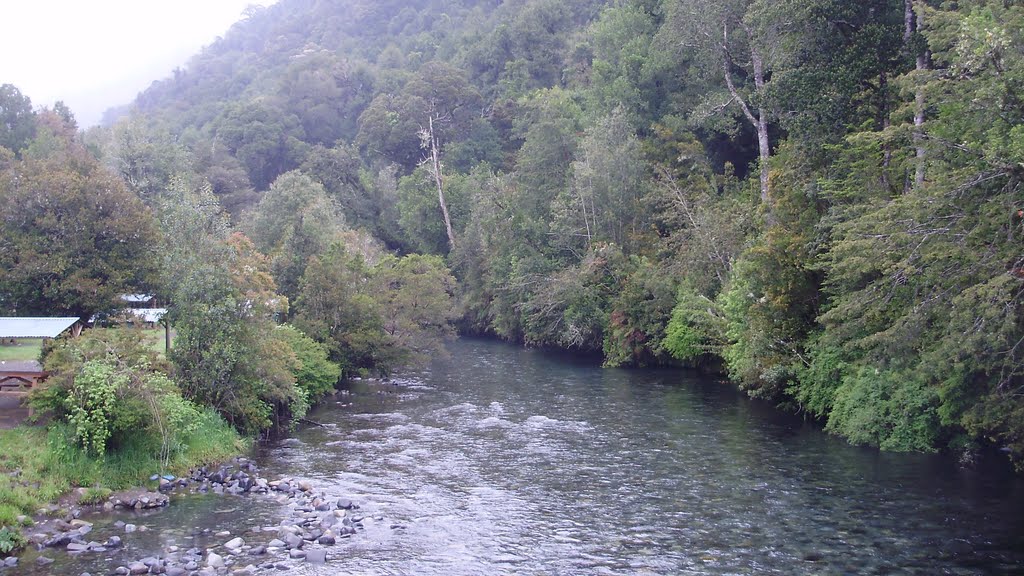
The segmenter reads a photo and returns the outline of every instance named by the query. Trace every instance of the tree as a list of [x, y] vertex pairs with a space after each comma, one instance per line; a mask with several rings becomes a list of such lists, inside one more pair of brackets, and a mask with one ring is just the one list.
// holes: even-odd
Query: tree
[[270, 266], [277, 285], [282, 294], [292, 299], [298, 296], [299, 282], [311, 257], [324, 252], [345, 228], [339, 207], [327, 194], [322, 186], [301, 172], [293, 171], [281, 175], [274, 181], [246, 222], [246, 229], [258, 249], [270, 256]]
[[640, 201], [643, 196], [644, 164], [642, 160], [639, 141], [628, 122], [623, 109], [617, 108], [611, 115], [600, 119], [584, 133], [572, 164], [573, 184], [560, 194], [553, 204], [553, 232], [560, 236], [558, 245], [576, 253], [577, 258], [588, 250], [593, 242], [611, 242], [627, 249], [640, 241], [638, 237], [644, 227]]
[[[1008, 447], [1018, 464], [1024, 452], [1022, 389], [1022, 302], [1019, 199], [1024, 146], [1020, 146], [1024, 111], [1016, 88], [1024, 77], [1021, 28], [1024, 17], [1020, 7], [979, 0], [946, 10], [926, 9], [922, 33], [929, 43], [934, 71], [921, 82], [918, 69], [908, 74], [925, 96], [925, 104], [940, 101], [921, 128], [921, 141], [928, 145], [928, 178], [900, 194], [863, 197], [860, 203], [847, 203], [859, 190], [843, 190], [833, 214], [837, 222], [825, 261], [830, 306], [819, 318], [825, 329], [817, 343], [816, 361], [803, 384], [820, 412], [827, 415], [830, 429], [858, 441], [900, 449], [934, 448], [943, 439], [967, 446], [972, 438], [986, 438]], [[906, 158], [912, 175], [919, 160], [914, 149]], [[859, 141], [871, 135], [857, 134], [850, 140]]]
[[17, 87], [10, 84], [3, 84], [0, 88], [0, 147], [6, 148], [18, 155], [25, 148], [34, 136], [35, 130], [35, 117], [30, 98], [21, 94]]
[[173, 176], [191, 170], [191, 159], [187, 150], [166, 131], [146, 125], [142, 119], [137, 117], [129, 117], [118, 122], [110, 131], [111, 138], [105, 152], [107, 164], [120, 175], [130, 189], [151, 206], [156, 204], [158, 196], [170, 183]]
[[279, 423], [291, 404], [305, 400], [296, 392], [294, 372], [297, 361], [294, 353], [284, 341], [274, 336], [274, 318], [287, 311], [287, 299], [277, 294], [266, 257], [256, 251], [251, 241], [239, 234], [232, 234], [227, 219], [208, 186], [196, 188], [179, 179], [166, 196], [160, 212], [166, 240], [161, 250], [164, 283], [163, 292], [169, 300], [168, 318], [177, 333], [170, 356], [174, 369], [174, 376], [186, 398], [215, 409], [240, 430], [253, 434]]
[[391, 257], [381, 262], [374, 270], [373, 280], [383, 296], [381, 311], [384, 332], [388, 335], [393, 354], [385, 362], [390, 368], [412, 363], [421, 365], [431, 358], [444, 353], [444, 343], [456, 335], [452, 324], [457, 317], [456, 302], [457, 284], [440, 257], [413, 254], [400, 258]]
[[341, 365], [344, 375], [375, 367], [383, 357], [386, 345], [379, 302], [374, 296], [369, 269], [360, 257], [348, 254], [340, 243], [335, 243], [324, 253], [311, 259], [301, 282], [294, 323], [301, 330], [328, 347], [331, 360]]
[[49, 316], [58, 315], [75, 316], [87, 320], [96, 313], [121, 307], [120, 295], [149, 290], [154, 285], [157, 265], [153, 249], [158, 242], [158, 231], [152, 213], [117, 177], [104, 169], [60, 119], [51, 112], [43, 112], [39, 135], [27, 149], [24, 160], [13, 162], [0, 172], [0, 260], [0, 305], [8, 314]]

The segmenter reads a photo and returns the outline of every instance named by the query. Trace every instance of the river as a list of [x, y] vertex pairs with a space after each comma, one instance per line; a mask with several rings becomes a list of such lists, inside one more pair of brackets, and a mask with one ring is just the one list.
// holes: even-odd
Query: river
[[[332, 548], [328, 565], [294, 564], [291, 574], [455, 575], [534, 574], [584, 575], [599, 574], [1024, 574], [1024, 482], [994, 463], [963, 471], [950, 456], [887, 453], [850, 446], [807, 422], [746, 397], [727, 384], [680, 370], [607, 370], [563, 354], [523, 349], [491, 341], [464, 339], [450, 345], [451, 358], [437, 360], [430, 369], [387, 384], [356, 382], [308, 416], [323, 426], [308, 426], [260, 450], [256, 457], [266, 477], [292, 476], [309, 479], [320, 491], [359, 502], [367, 529]], [[211, 546], [220, 542], [215, 536], [188, 537], [199, 527], [241, 533], [246, 527], [277, 524], [282, 507], [268, 497], [178, 497], [168, 510], [133, 519], [149, 531], [124, 536], [129, 548], [116, 556], [61, 558], [45, 572], [33, 566], [29, 555], [14, 573], [108, 573], [127, 555], [157, 554], [168, 546]], [[96, 534], [114, 533], [113, 516], [97, 521]]]

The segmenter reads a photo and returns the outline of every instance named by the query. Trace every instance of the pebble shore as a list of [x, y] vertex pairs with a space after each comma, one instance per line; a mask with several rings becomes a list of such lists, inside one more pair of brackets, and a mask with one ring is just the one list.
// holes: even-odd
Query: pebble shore
[[[290, 478], [270, 480], [261, 477], [255, 464], [246, 458], [237, 458], [228, 465], [210, 469], [205, 467], [192, 471], [187, 478], [157, 477], [158, 491], [131, 491], [113, 495], [101, 505], [104, 511], [157, 509], [170, 505], [170, 493], [184, 491], [272, 498], [289, 507], [290, 515], [277, 526], [251, 527], [243, 533], [197, 531], [192, 535], [224, 539], [222, 544], [206, 548], [168, 546], [161, 555], [142, 558], [115, 568], [111, 573], [118, 576], [156, 574], [175, 576], [252, 575], [270, 570], [277, 572], [290, 570], [300, 562], [326, 565], [331, 559], [331, 548], [341, 540], [352, 537], [362, 529], [364, 518], [358, 513], [359, 505], [346, 498], [330, 498], [314, 489], [308, 480]], [[36, 559], [37, 564], [46, 565], [55, 561], [45, 553], [49, 550], [62, 549], [71, 554], [99, 554], [123, 546], [133, 533], [147, 528], [119, 521], [114, 525], [124, 531], [124, 536], [111, 536], [101, 541], [88, 538], [94, 525], [80, 518], [83, 508], [74, 506], [64, 517], [38, 523], [35, 531], [27, 535], [29, 542], [42, 552]], [[0, 564], [0, 572], [18, 565], [19, 557], [7, 557]], [[85, 572], [80, 576], [94, 576]]]

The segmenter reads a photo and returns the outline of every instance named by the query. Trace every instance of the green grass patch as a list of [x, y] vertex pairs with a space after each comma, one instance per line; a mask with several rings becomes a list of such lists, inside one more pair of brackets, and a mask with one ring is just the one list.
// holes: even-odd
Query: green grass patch
[[0, 361], [35, 361], [39, 360], [43, 340], [39, 338], [25, 338], [21, 339], [16, 339], [13, 345], [8, 338], [0, 342]]
[[82, 499], [84, 503], [98, 503], [106, 499], [112, 491], [148, 485], [150, 476], [155, 473], [183, 475], [191, 468], [206, 464], [225, 461], [249, 449], [251, 445], [212, 410], [202, 409], [197, 427], [183, 439], [183, 445], [176, 453], [166, 469], [162, 468], [159, 456], [159, 443], [144, 435], [137, 435], [100, 457], [91, 456], [75, 445], [73, 432], [66, 424], [54, 423], [49, 428], [25, 427], [0, 431], [0, 526], [15, 532], [19, 527], [18, 516], [31, 516], [47, 505], [58, 501], [61, 496], [78, 487], [87, 488]]
[[[142, 330], [143, 338], [147, 348], [152, 351], [157, 353], [162, 357], [166, 357], [165, 330], [163, 327]], [[171, 336], [171, 340], [173, 343], [174, 332], [172, 329]]]

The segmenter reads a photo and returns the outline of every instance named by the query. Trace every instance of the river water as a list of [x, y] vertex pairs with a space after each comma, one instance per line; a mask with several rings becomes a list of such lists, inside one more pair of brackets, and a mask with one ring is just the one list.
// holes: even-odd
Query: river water
[[[289, 476], [310, 479], [319, 491], [359, 502], [367, 529], [333, 547], [327, 566], [295, 564], [290, 574], [458, 575], [531, 574], [587, 575], [596, 574], [1024, 574], [1024, 483], [994, 464], [964, 472], [948, 456], [889, 454], [852, 446], [766, 404], [751, 401], [727, 384], [679, 370], [608, 370], [562, 355], [469, 338], [450, 345], [451, 358], [436, 361], [430, 369], [387, 384], [354, 382], [347, 394], [335, 396], [308, 416], [323, 426], [307, 426], [256, 455], [266, 478]], [[169, 509], [134, 520], [150, 530], [125, 536], [129, 555], [157, 554], [168, 546], [214, 546], [216, 537], [188, 538], [198, 527], [241, 533], [246, 527], [276, 524], [285, 512], [272, 498], [179, 497]], [[58, 558], [59, 573], [109, 573], [124, 557]], [[98, 521], [96, 534], [112, 531], [113, 517]]]

